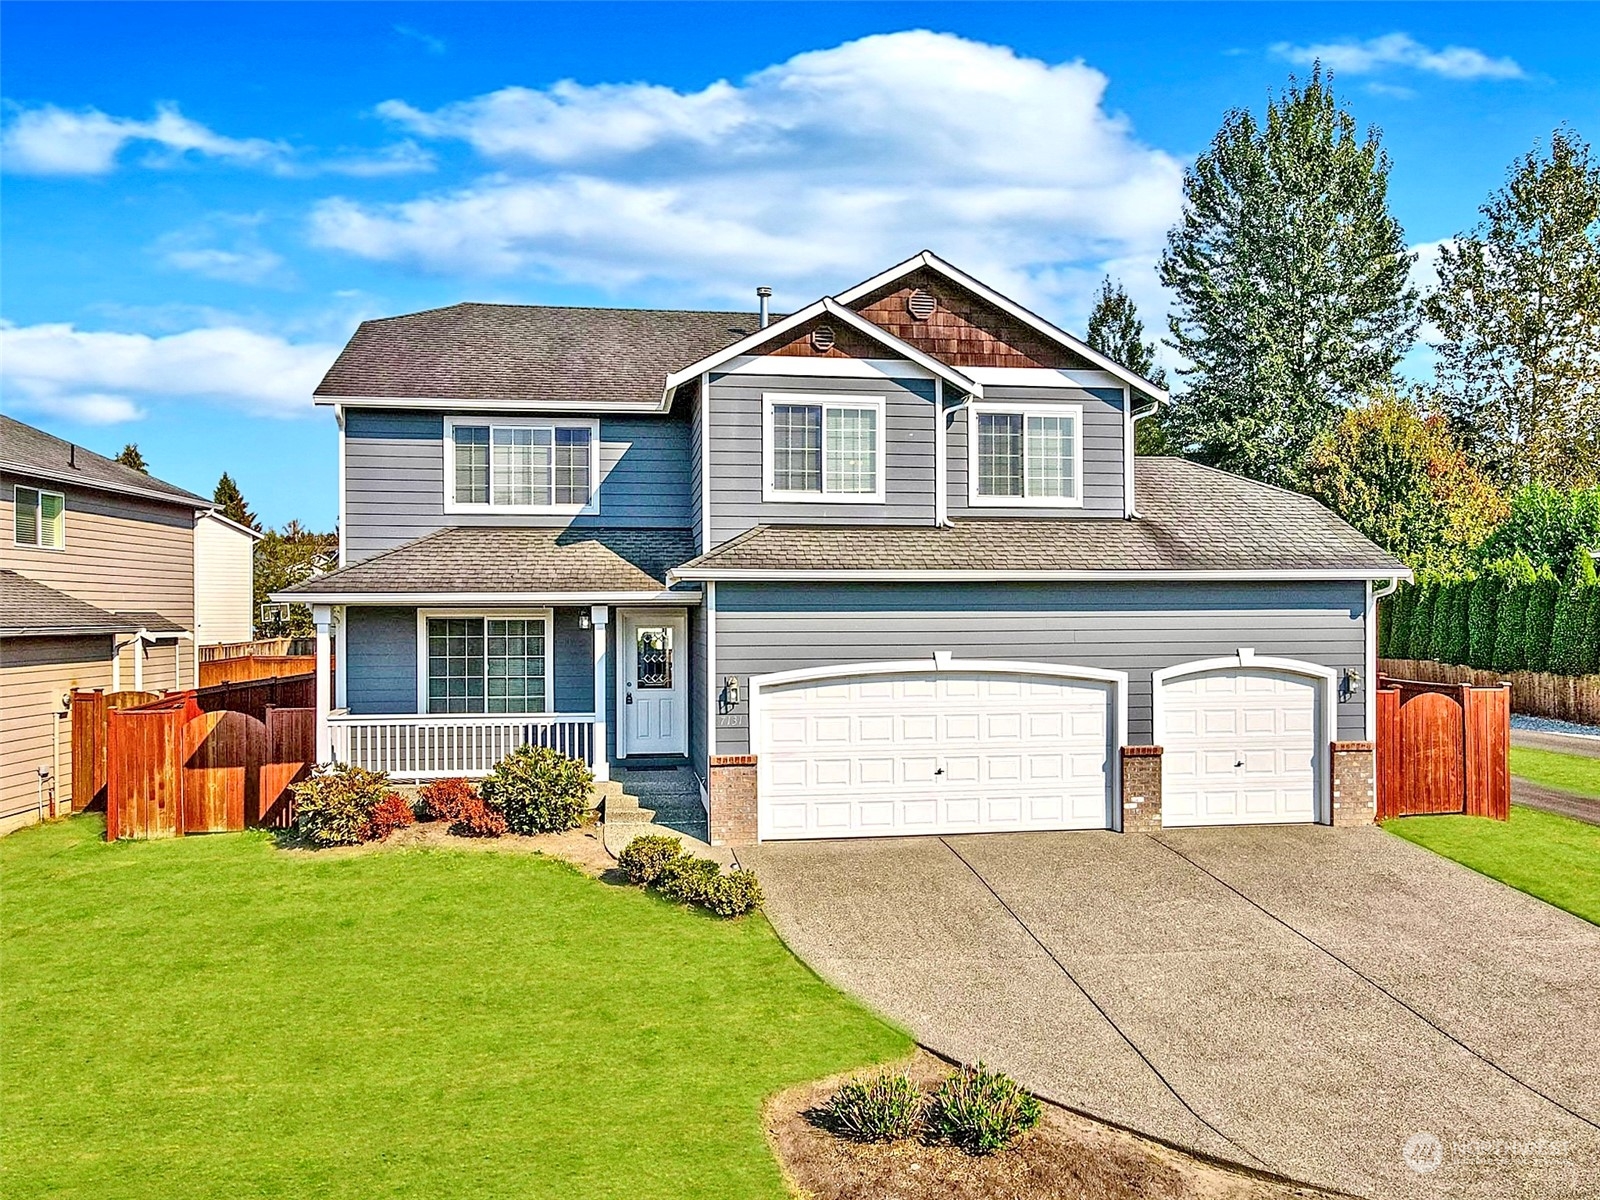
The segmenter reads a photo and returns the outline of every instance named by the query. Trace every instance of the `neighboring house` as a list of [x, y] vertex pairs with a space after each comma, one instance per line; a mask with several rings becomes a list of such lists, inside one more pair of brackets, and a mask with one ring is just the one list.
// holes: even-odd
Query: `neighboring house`
[[[0, 414], [0, 564], [0, 833], [37, 818], [41, 800], [64, 804], [70, 795], [70, 735], [63, 698], [74, 687], [158, 691], [197, 683], [196, 605], [198, 527], [212, 502]], [[242, 617], [249, 620], [249, 576], [245, 576]], [[41, 789], [40, 767], [49, 773]]]
[[1407, 576], [1405, 567], [1311, 499], [1179, 460], [1134, 457], [1134, 424], [1166, 400], [1164, 391], [950, 265], [927, 253], [770, 324], [759, 314], [466, 304], [362, 324], [317, 391], [340, 426], [341, 568], [277, 597], [313, 603], [321, 655], [338, 654], [337, 693], [319, 705], [319, 754], [387, 769], [400, 778], [481, 773], [512, 745], [535, 739], [611, 769], [687, 765], [701, 779], [712, 841], [1187, 824], [1371, 820], [1375, 583]]
[[254, 617], [254, 589], [253, 558], [255, 545], [265, 535], [212, 510], [201, 515], [195, 525], [195, 634], [200, 646], [247, 642], [253, 639]]

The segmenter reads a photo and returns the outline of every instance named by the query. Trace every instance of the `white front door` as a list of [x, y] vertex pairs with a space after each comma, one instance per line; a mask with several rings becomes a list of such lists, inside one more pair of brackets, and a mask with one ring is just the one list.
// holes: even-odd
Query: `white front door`
[[686, 611], [679, 609], [641, 609], [620, 611], [617, 633], [618, 680], [617, 687], [619, 753], [621, 757], [651, 755], [679, 755], [687, 753], [687, 697], [688, 663]]

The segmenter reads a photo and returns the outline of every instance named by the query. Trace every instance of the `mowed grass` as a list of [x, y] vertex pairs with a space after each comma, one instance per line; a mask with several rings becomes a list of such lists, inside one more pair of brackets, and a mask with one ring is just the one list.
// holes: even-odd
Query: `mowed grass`
[[1384, 829], [1596, 924], [1600, 924], [1600, 827], [1513, 804], [1508, 822], [1459, 815], [1407, 817], [1384, 822]]
[[1510, 750], [1510, 770], [1513, 775], [1550, 787], [1577, 794], [1600, 798], [1600, 759], [1540, 749], [1514, 746]]
[[782, 1197], [786, 1190], [761, 1132], [762, 1098], [797, 1082], [906, 1054], [909, 1039], [812, 975], [785, 949], [762, 917], [722, 923], [536, 856], [456, 851], [396, 851], [316, 860], [282, 854], [264, 832], [106, 846], [99, 818], [77, 818], [0, 839], [0, 1023], [0, 1193], [8, 1197], [563, 1197]]

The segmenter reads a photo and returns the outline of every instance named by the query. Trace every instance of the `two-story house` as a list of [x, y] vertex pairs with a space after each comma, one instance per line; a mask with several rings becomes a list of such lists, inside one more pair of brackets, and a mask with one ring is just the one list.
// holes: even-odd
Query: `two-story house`
[[281, 597], [313, 603], [322, 655], [338, 654], [337, 693], [319, 706], [320, 755], [387, 769], [400, 778], [481, 773], [512, 745], [535, 740], [589, 760], [599, 773], [686, 764], [700, 781], [712, 841], [1195, 824], [1371, 820], [1375, 585], [1407, 575], [1405, 567], [1311, 499], [1176, 459], [1134, 457], [1134, 426], [1167, 400], [1163, 390], [934, 255], [925, 253], [789, 315], [467, 304], [362, 324], [317, 391], [339, 421], [342, 567]]

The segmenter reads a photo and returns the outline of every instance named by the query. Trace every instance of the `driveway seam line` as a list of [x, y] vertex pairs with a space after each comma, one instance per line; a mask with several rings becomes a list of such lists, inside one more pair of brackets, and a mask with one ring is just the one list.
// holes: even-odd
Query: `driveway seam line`
[[1052, 950], [1035, 933], [993, 886], [944, 836], [937, 838], [973, 875], [1091, 1005], [1102, 1018], [1141, 1060], [1169, 1093], [1200, 1123], [1224, 1141], [1269, 1171], [1276, 1170], [1271, 1164], [1225, 1133], [1197, 1111], [1183, 1096]]
[[1408, 1011], [1453, 1044], [1467, 1052], [1512, 1082], [1594, 1129], [1600, 1130], [1600, 1123], [1575, 1110], [1514, 1074], [1483, 1053], [1458, 1038], [1421, 1011], [1347, 960], [1277, 915], [1244, 892], [1154, 834], [1147, 834], [1152, 840], [1228, 890], [1281, 926], [1352, 973], [1375, 990]]

